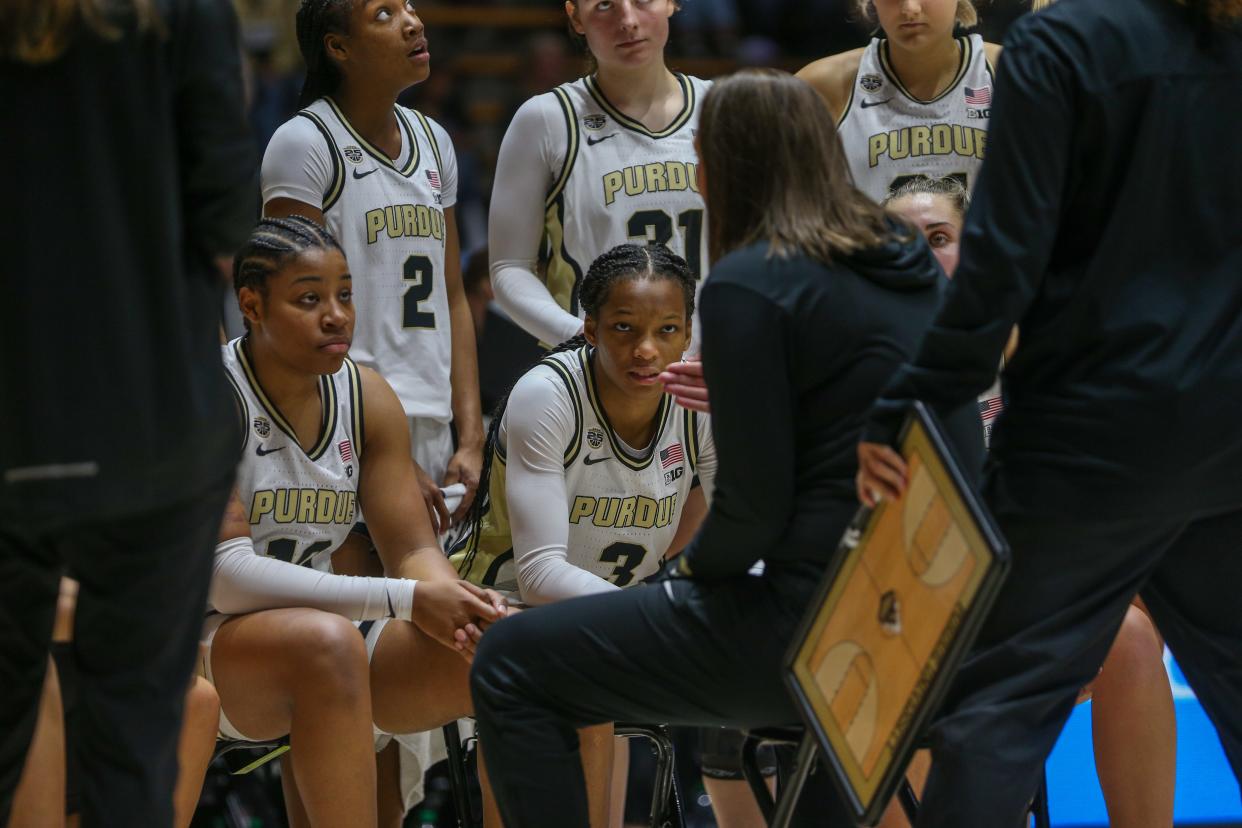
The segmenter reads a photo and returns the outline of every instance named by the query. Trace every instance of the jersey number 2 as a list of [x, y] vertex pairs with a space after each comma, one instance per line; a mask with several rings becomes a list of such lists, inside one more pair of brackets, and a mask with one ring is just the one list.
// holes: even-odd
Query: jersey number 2
[[[647, 243], [668, 245], [673, 236], [673, 219], [667, 212], [660, 210], [643, 210], [634, 213], [628, 222], [627, 231], [629, 237], [645, 239]], [[700, 209], [692, 209], [681, 212], [676, 221], [682, 232], [685, 258], [695, 279], [699, 280], [701, 273], [701, 251], [704, 211]]]
[[614, 585], [618, 587], [625, 587], [634, 581], [634, 570], [641, 565], [647, 554], [647, 550], [642, 546], [637, 544], [624, 542], [616, 542], [605, 548], [600, 557], [601, 562], [618, 564], [609, 577]]
[[411, 255], [405, 262], [402, 276], [404, 281], [412, 284], [407, 288], [403, 297], [403, 328], [425, 328], [432, 329], [436, 328], [434, 312], [420, 310], [420, 304], [430, 299], [434, 285], [434, 271], [432, 262], [427, 256]]

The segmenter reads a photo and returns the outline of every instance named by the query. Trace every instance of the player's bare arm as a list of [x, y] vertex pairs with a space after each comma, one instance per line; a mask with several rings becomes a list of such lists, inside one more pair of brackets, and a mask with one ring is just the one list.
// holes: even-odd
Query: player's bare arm
[[795, 75], [811, 85], [825, 101], [834, 119], [839, 121], [843, 115], [850, 98], [851, 85], [857, 74], [865, 49], [861, 48], [817, 60], [799, 70]]
[[263, 205], [263, 216], [271, 218], [278, 218], [296, 215], [302, 216], [311, 220], [322, 226], [326, 226], [326, 221], [321, 209], [296, 199], [284, 197], [278, 197], [270, 200]]
[[448, 463], [443, 486], [463, 482], [467, 490], [452, 518], [453, 523], [460, 521], [468, 511], [475, 495], [481, 471], [484, 436], [479, 389], [476, 341], [472, 318], [461, 278], [459, 241], [454, 208], [449, 206], [444, 212], [446, 227], [445, 280], [450, 310], [452, 351], [451, 378], [453, 417], [458, 439], [457, 450]]

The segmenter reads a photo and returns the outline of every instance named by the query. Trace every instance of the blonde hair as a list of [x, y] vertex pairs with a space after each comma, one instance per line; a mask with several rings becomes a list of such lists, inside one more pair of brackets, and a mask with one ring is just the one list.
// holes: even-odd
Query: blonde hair
[[121, 28], [115, 21], [127, 11], [131, 13], [140, 32], [159, 25], [150, 0], [129, 0], [123, 3], [116, 0], [1, 0], [0, 5], [0, 55], [28, 64], [48, 63], [61, 56], [80, 29], [85, 28], [96, 36], [106, 39], [115, 39], [121, 36]]
[[[970, 28], [978, 25], [979, 19], [978, 13], [973, 0], [957, 0], [956, 17], [956, 22], [963, 27]], [[861, 15], [866, 19], [875, 22], [876, 17], [873, 0], [857, 0], [857, 7]], [[1051, 2], [1051, 0], [1035, 0], [1035, 2]]]

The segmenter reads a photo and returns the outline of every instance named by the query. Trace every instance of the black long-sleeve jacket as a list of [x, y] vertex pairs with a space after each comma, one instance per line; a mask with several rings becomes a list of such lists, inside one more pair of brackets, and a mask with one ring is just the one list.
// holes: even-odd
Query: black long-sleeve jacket
[[81, 33], [60, 59], [38, 67], [0, 60], [0, 98], [7, 114], [0, 163], [5, 198], [0, 199], [0, 244], [6, 312], [0, 343], [0, 520], [43, 526], [144, 512], [192, 495], [227, 475], [236, 460], [235, 416], [220, 365], [217, 325], [223, 292], [212, 258], [229, 254], [243, 241], [257, 214], [256, 157], [244, 117], [236, 20], [228, 0], [157, 0], [159, 29], [140, 34], [123, 19], [115, 41]]
[[996, 86], [987, 154], [964, 230], [961, 261], [944, 306], [912, 364], [897, 376], [871, 414], [867, 439], [890, 442], [910, 399], [945, 405], [971, 398], [988, 385], [1013, 323], [1020, 326], [1020, 346], [1003, 373], [1008, 406], [994, 430], [990, 460], [996, 504], [1039, 513], [1121, 517], [1141, 513], [1191, 513], [1242, 505], [1242, 32], [1239, 27], [1198, 38], [1189, 9], [1171, 0], [1066, 0], [1020, 21], [1010, 29]]
[[[869, 405], [899, 365], [911, 355], [939, 305], [946, 280], [923, 240], [912, 235], [909, 241], [898, 241], [825, 265], [803, 256], [768, 258], [766, 244], [757, 244], [729, 254], [716, 263], [701, 293], [702, 354], [705, 377], [711, 391], [712, 427], [718, 458], [714, 500], [699, 532], [684, 553], [684, 566], [698, 579], [742, 575], [760, 557], [773, 573], [789, 566], [821, 566], [830, 556], [859, 505], [855, 494], [856, 448]], [[979, 469], [983, 443], [977, 407], [972, 401], [941, 418], [954, 437], [965, 470]]]

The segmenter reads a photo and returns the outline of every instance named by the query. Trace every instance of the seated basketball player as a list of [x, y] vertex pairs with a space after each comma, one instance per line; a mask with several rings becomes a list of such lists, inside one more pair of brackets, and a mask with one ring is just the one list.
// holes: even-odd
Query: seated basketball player
[[[209, 649], [203, 670], [220, 693], [220, 733], [235, 739], [266, 739], [290, 733], [293, 773], [311, 825], [375, 825], [376, 799], [372, 722], [383, 732], [405, 733], [434, 727], [470, 712], [465, 687], [467, 663], [455, 647], [454, 635], [495, 619], [503, 612], [503, 599], [458, 579], [436, 543], [409, 458], [408, 433], [399, 402], [382, 377], [347, 360], [354, 317], [350, 293], [351, 278], [339, 246], [324, 229], [307, 219], [263, 219], [235, 259], [234, 280], [248, 334], [224, 346], [225, 362], [246, 426], [236, 494], [222, 526], [204, 635]], [[330, 573], [330, 556], [363, 514], [379, 555], [394, 578], [358, 578]], [[347, 619], [362, 621], [365, 638]]]
[[[686, 262], [663, 246], [623, 244], [596, 258], [579, 287], [579, 298], [586, 315], [584, 334], [567, 341], [525, 373], [496, 411], [489, 436], [480, 498], [470, 516], [468, 534], [455, 546], [453, 559], [462, 575], [477, 583], [516, 594], [524, 604], [537, 606], [580, 596], [611, 592], [640, 583], [684, 545], [701, 520], [714, 477], [715, 452], [707, 417], [676, 407], [657, 379], [660, 372], [683, 353], [689, 342], [695, 291], [695, 279]], [[593, 827], [602, 828], [610, 823], [611, 724], [583, 730], [583, 759], [590, 783]], [[488, 802], [487, 822], [499, 826], [499, 817]]]
[[[777, 72], [744, 72], [717, 82], [705, 98], [698, 136], [709, 216], [712, 275], [702, 288], [703, 366], [711, 393], [713, 435], [719, 460], [711, 506], [702, 526], [663, 582], [556, 604], [509, 617], [483, 636], [471, 675], [476, 715], [507, 828], [581, 828], [588, 808], [573, 729], [616, 719], [744, 727], [795, 723], [799, 717], [781, 678], [783, 657], [821, 578], [824, 565], [858, 506], [852, 485], [857, 466], [852, 446], [871, 398], [915, 345], [939, 304], [944, 280], [923, 241], [887, 220], [880, 208], [854, 188], [829, 114], [807, 84]], [[805, 825], [850, 825], [820, 768], [797, 817]], [[982, 451], [977, 415], [964, 407], [941, 417], [976, 457]], [[759, 558], [767, 565], [761, 578], [746, 574]], [[755, 130], [754, 124], [780, 121], [781, 130]]]
[[[1176, 765], [1176, 726], [1172, 695], [1163, 662], [1163, 641], [1139, 599], [1129, 609], [1098, 677], [1081, 694], [1092, 699], [1093, 739], [1097, 770], [1112, 825], [1127, 828], [1168, 826], [1173, 818]], [[889, 211], [911, 223], [925, 237], [948, 277], [952, 277], [958, 262], [961, 233], [968, 201], [965, 190], [954, 180], [916, 179], [903, 186], [884, 202]], [[992, 422], [1001, 410], [999, 380], [979, 401], [986, 434], [990, 434]], [[882, 826], [903, 825], [905, 819], [891, 807]], [[913, 763], [919, 769], [911, 775], [926, 777], [926, 756]]]

